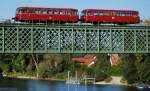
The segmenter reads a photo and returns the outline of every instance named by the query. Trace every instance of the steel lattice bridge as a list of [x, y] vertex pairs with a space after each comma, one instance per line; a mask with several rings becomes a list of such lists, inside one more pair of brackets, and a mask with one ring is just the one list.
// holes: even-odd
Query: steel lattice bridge
[[0, 53], [150, 53], [150, 26], [98, 26], [73, 26], [75, 25], [67, 26], [62, 26], [38, 25], [18, 24], [0, 24]]

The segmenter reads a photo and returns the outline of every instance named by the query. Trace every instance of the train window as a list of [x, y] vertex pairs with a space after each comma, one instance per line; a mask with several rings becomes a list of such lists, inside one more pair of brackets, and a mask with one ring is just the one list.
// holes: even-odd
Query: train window
[[63, 11], [65, 16], [66, 14], [67, 16], [67, 12], [65, 11]]
[[42, 14], [42, 11], [40, 9], [39, 14]]
[[131, 16], [131, 13], [126, 13], [126, 16]]
[[67, 15], [71, 15], [71, 11], [70, 13], [68, 10]]
[[128, 16], [128, 13], [126, 12], [123, 13], [125, 14], [123, 15]]
[[103, 15], [108, 16], [111, 14], [108, 12], [104, 12]]
[[116, 16], [116, 12], [111, 12], [111, 14], [112, 16]]
[[116, 16], [121, 16], [121, 12], [116, 12]]
[[74, 11], [70, 11], [72, 16], [73, 14], [74, 16]]
[[63, 11], [58, 12], [61, 14], [59, 15], [64, 15], [66, 13]]
[[19, 12], [22, 13], [29, 13], [28, 10], [23, 9]]
[[76, 11], [73, 12], [75, 13], [73, 14], [78, 15], [78, 12]]
[[74, 11], [74, 15], [77, 15], [77, 13], [78, 12]]
[[132, 15], [128, 12], [124, 12], [123, 15], [124, 16], [130, 16]]
[[92, 16], [94, 14], [92, 12], [88, 12], [87, 14], [88, 16]]
[[39, 14], [40, 13], [37, 9], [35, 12], [35, 14]]
[[72, 15], [75, 15], [75, 13], [76, 12], [72, 11]]
[[22, 13], [22, 10], [17, 10], [16, 14], [17, 13], [19, 14]]
[[76, 14], [75, 11], [72, 11], [72, 14], [75, 15]]
[[27, 12], [34, 14], [35, 12], [35, 10], [30, 10]]
[[132, 14], [133, 17], [138, 17], [138, 15], [136, 14]]
[[68, 11], [65, 11], [65, 15], [68, 15]]
[[20, 9], [16, 11], [17, 14], [21, 13], [21, 10]]
[[77, 13], [76, 11], [76, 15], [79, 15], [78, 11]]
[[54, 14], [59, 14], [59, 11], [54, 11]]
[[99, 13], [95, 13], [92, 15], [97, 16], [99, 15]]
[[119, 12], [119, 16], [122, 16], [122, 14], [123, 13]]
[[70, 11], [68, 11], [68, 15], [72, 15], [72, 12]]
[[71, 15], [74, 15], [74, 12], [72, 10]]
[[99, 12], [99, 16], [103, 16], [104, 15], [103, 12]]
[[73, 15], [77, 15], [75, 10], [74, 12], [73, 10]]
[[124, 12], [120, 12], [120, 16], [126, 16], [126, 13]]
[[122, 13], [122, 16], [126, 16], [126, 14]]
[[138, 15], [134, 13], [133, 12], [131, 16], [138, 16]]
[[43, 10], [43, 13], [41, 14], [47, 14], [47, 10]]
[[44, 11], [42, 10], [40, 10], [40, 14], [44, 14]]
[[132, 17], [133, 15], [137, 15], [135, 13], [131, 12]]
[[49, 14], [53, 14], [53, 11], [49, 10], [46, 12]]

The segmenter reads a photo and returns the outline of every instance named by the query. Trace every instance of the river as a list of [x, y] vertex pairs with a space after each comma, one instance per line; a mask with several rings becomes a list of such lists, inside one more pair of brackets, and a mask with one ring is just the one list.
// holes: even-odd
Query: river
[[139, 90], [133, 87], [122, 86], [114, 85], [95, 85], [91, 84], [87, 85], [83, 84], [77, 85], [69, 85], [65, 84], [65, 82], [50, 81], [42, 80], [33, 80], [21, 79], [7, 78], [3, 78], [5, 79], [0, 79], [0, 91], [150, 91], [150, 90], [146, 89], [148, 90]]

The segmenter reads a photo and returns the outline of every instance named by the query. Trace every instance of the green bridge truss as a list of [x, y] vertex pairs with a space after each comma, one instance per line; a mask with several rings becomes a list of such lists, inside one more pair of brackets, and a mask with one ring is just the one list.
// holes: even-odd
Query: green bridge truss
[[86, 26], [52, 26], [32, 25], [0, 25], [0, 53], [150, 53], [150, 27], [138, 26]]

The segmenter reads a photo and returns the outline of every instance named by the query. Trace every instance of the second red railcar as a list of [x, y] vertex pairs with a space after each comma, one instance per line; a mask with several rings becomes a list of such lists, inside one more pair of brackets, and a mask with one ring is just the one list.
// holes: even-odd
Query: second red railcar
[[125, 24], [135, 24], [140, 22], [139, 12], [138, 11], [130, 10], [107, 10], [91, 9], [86, 9], [82, 11], [81, 21], [83, 22], [87, 22], [100, 23], [110, 23]]

